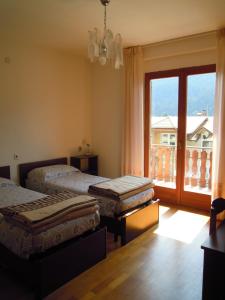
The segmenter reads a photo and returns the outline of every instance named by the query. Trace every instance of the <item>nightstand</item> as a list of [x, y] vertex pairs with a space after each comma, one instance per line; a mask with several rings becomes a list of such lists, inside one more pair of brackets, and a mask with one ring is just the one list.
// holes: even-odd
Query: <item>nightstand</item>
[[82, 172], [87, 173], [93, 175], [98, 175], [98, 156], [96, 155], [78, 155], [80, 156], [76, 156], [70, 157], [70, 165], [71, 165], [81, 170]]

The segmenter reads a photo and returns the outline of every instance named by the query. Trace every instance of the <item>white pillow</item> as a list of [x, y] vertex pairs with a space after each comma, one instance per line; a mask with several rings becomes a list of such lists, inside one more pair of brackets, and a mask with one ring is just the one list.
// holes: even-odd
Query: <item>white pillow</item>
[[6, 187], [13, 187], [17, 185], [11, 180], [6, 178], [0, 177], [0, 186], [1, 188]]
[[33, 170], [28, 173], [28, 179], [30, 179], [43, 182], [49, 179], [53, 179], [58, 177], [70, 175], [74, 173], [79, 171], [80, 173], [80, 170], [72, 166], [66, 165], [53, 165], [49, 166], [43, 167], [33, 169]]

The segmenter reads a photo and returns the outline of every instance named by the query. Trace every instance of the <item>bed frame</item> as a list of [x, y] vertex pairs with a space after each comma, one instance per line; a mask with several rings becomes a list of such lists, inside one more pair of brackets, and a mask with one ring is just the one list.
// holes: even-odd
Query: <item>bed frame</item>
[[[117, 241], [119, 236], [121, 237], [121, 245], [124, 245], [128, 242], [155, 225], [159, 223], [159, 199], [155, 200], [149, 199], [149, 201], [143, 204], [131, 209], [126, 211], [119, 215], [112, 217], [101, 216], [101, 226], [107, 226], [108, 231], [114, 234], [114, 240]], [[19, 165], [20, 182], [23, 187], [26, 181], [28, 172], [35, 168], [40, 167], [47, 166], [55, 164], [67, 164], [67, 158], [60, 158], [58, 159], [48, 160], [23, 164]]]
[[30, 171], [35, 168], [54, 165], [60, 164], [67, 165], [67, 158], [65, 157], [61, 157], [63, 158], [58, 158], [54, 159], [41, 161], [28, 163], [19, 164], [19, 176], [20, 184], [22, 187], [26, 187], [26, 182], [27, 176]]
[[4, 167], [0, 167], [0, 177], [1, 177], [5, 178], [10, 179], [10, 166], [2, 166]]
[[[106, 228], [100, 228], [100, 227], [92, 231], [87, 232], [81, 236], [77, 237], [45, 251], [44, 253], [33, 255], [27, 260], [19, 257], [13, 253], [1, 244], [0, 245], [0, 264], [12, 270], [22, 279], [33, 287], [35, 292], [35, 299], [41, 299], [61, 286], [68, 281], [72, 279], [77, 275], [91, 267], [106, 257]], [[10, 171], [9, 167], [0, 167], [0, 177], [5, 177], [10, 178]], [[58, 159], [60, 160], [52, 160], [55, 162], [61, 163], [65, 160]]]
[[119, 236], [121, 237], [121, 244], [122, 246], [126, 244], [138, 236], [159, 223], [159, 199], [154, 200], [150, 200], [142, 205], [137, 206], [122, 213], [113, 217], [101, 216], [101, 225], [106, 226], [108, 231], [114, 234], [114, 240], [117, 241]]

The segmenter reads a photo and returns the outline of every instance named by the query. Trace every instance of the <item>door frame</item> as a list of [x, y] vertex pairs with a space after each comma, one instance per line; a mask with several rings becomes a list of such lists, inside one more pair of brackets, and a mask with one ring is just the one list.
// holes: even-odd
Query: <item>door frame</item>
[[184, 191], [185, 160], [186, 124], [187, 93], [187, 78], [189, 75], [193, 75], [216, 72], [216, 67], [215, 63], [210, 65], [200, 66], [183, 68], [163, 71], [151, 72], [145, 74], [145, 86], [144, 109], [144, 173], [147, 178], [149, 174], [149, 155], [150, 133], [150, 82], [152, 79], [156, 79], [172, 77], [179, 77], [178, 88], [178, 118], [177, 141], [177, 146], [176, 189], [158, 186], [154, 188], [156, 196], [163, 200], [162, 201], [174, 204], [182, 205], [209, 210], [211, 202], [211, 196], [203, 194], [186, 191]]

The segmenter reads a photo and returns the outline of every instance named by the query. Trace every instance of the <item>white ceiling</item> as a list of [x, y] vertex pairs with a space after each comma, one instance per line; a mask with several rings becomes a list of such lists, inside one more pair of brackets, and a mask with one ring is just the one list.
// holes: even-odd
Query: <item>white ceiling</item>
[[[124, 46], [142, 45], [175, 38], [214, 30], [225, 27], [225, 0], [111, 0], [108, 10], [108, 26], [114, 33], [121, 32], [124, 42]], [[99, 0], [0, 0], [0, 32], [5, 38], [29, 41], [46, 46], [68, 49], [79, 52], [86, 51], [87, 41], [87, 31], [96, 27], [102, 30], [103, 24], [103, 7]]]

